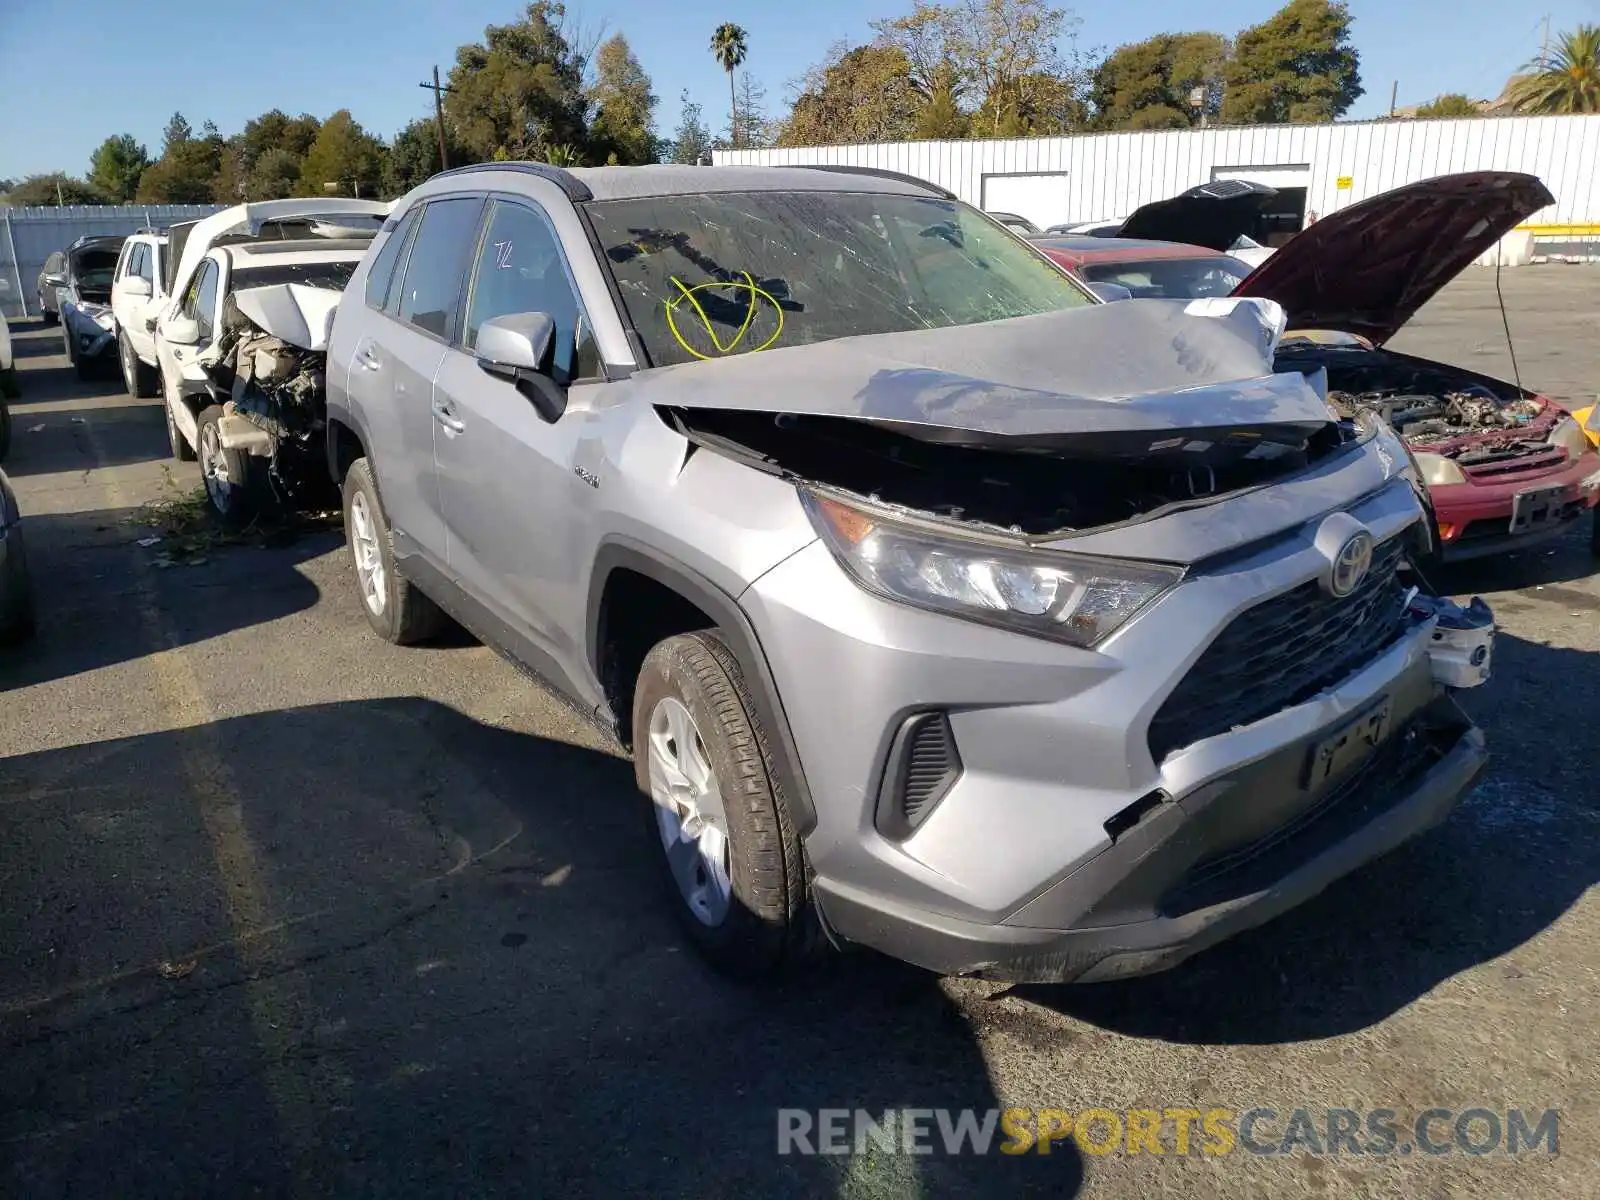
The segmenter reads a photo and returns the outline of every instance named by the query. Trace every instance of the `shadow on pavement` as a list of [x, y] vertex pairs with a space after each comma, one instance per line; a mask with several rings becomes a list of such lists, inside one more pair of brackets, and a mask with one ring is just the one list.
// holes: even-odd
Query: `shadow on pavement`
[[[295, 567], [342, 545], [342, 531], [312, 531], [282, 546], [226, 546], [202, 564], [155, 571], [147, 566], [160, 558], [160, 546], [139, 547], [136, 542], [153, 531], [134, 522], [140, 510], [125, 508], [63, 514], [24, 514], [23, 525], [39, 632], [33, 641], [0, 654], [0, 692], [131, 661], [173, 645], [189, 645], [311, 608], [319, 600], [320, 589]], [[159, 626], [141, 617], [145, 609], [160, 609]], [[118, 613], [116, 621], [107, 621], [108, 610]]]
[[320, 1194], [684, 1196], [1076, 1195], [1084, 1167], [1070, 1142], [1045, 1155], [934, 1155], [778, 1156], [778, 1109], [993, 1109], [996, 1099], [974, 1032], [934, 978], [868, 954], [839, 959], [813, 980], [765, 990], [735, 986], [710, 974], [679, 934], [656, 870], [643, 806], [627, 763], [602, 753], [481, 724], [437, 703], [413, 698], [271, 711], [196, 727], [0, 759], [0, 946], [0, 1144], [23, 1194], [281, 1194], [296, 1186]]
[[[1538, 586], [1585, 580], [1594, 576], [1598, 562], [1590, 546], [1595, 517], [1587, 514], [1574, 522], [1571, 530], [1555, 541], [1529, 550], [1490, 556], [1448, 565], [1432, 571], [1432, 582], [1446, 593], [1455, 595], [1514, 591]], [[1590, 597], [1591, 603], [1600, 604], [1600, 598]]]
[[1483, 780], [1444, 824], [1335, 885], [1322, 895], [1260, 929], [1246, 932], [1166, 974], [1131, 981], [1074, 988], [1015, 988], [1026, 999], [1121, 1033], [1176, 1042], [1211, 1044], [1267, 1044], [1339, 1036], [1374, 1025], [1464, 970], [1513, 952], [1561, 918], [1600, 878], [1600, 746], [1593, 735], [1595, 714], [1600, 712], [1600, 655], [1531, 643], [1502, 633], [1497, 638], [1494, 680], [1467, 703], [1489, 738], [1492, 765]]

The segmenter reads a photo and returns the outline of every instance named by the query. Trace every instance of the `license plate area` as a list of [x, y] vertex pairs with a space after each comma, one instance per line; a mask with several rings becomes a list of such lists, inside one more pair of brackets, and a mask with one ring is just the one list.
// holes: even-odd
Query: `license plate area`
[[1389, 735], [1393, 708], [1390, 697], [1384, 696], [1327, 735], [1312, 747], [1308, 760], [1306, 788], [1315, 790], [1349, 772], [1367, 760]]
[[1525, 532], [1558, 518], [1565, 506], [1567, 488], [1562, 487], [1533, 489], [1516, 494], [1513, 499], [1512, 515], [1509, 532], [1513, 534]]

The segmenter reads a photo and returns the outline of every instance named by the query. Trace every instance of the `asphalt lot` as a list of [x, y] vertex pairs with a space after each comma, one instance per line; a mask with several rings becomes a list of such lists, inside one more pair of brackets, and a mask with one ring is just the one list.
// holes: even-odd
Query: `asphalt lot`
[[[864, 954], [842, 961], [813, 985], [758, 992], [723, 984], [684, 949], [657, 890], [629, 769], [559, 706], [488, 650], [463, 639], [424, 649], [393, 649], [366, 632], [339, 533], [315, 530], [286, 545], [220, 547], [201, 564], [164, 568], [131, 519], [143, 504], [197, 484], [194, 466], [169, 461], [159, 405], [72, 376], [54, 329], [14, 325], [22, 382], [9, 472], [26, 515], [42, 621], [39, 642], [0, 662], [0, 1191], [16, 1195], [840, 1195], [1575, 1196], [1600, 1194], [1597, 1108], [1600, 950], [1600, 592], [1584, 529], [1553, 549], [1453, 572], [1450, 589], [1488, 595], [1502, 623], [1495, 681], [1467, 698], [1496, 754], [1489, 777], [1444, 826], [1279, 921], [1153, 979], [1069, 990], [944, 981]], [[1010, 1107], [1275, 1108], [1274, 1140], [1292, 1109], [1424, 1109], [1561, 1110], [1559, 1153], [1352, 1156], [1084, 1154], [1065, 1141], [1049, 1155], [778, 1157], [776, 1109]], [[1503, 274], [1522, 380], [1565, 397], [1600, 390], [1600, 270], [1547, 266]], [[1426, 309], [1396, 347], [1510, 375], [1491, 273], [1474, 270]]]

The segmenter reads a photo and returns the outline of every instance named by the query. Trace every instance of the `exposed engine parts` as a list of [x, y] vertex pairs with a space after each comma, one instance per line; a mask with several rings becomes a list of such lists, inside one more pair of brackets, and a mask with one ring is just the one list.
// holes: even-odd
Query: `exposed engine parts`
[[226, 410], [250, 421], [271, 436], [273, 448], [267, 476], [280, 501], [292, 505], [307, 500], [318, 478], [325, 420], [325, 353], [302, 349], [262, 330], [239, 312], [231, 297], [226, 303], [217, 364], [209, 372], [218, 389], [227, 394]]

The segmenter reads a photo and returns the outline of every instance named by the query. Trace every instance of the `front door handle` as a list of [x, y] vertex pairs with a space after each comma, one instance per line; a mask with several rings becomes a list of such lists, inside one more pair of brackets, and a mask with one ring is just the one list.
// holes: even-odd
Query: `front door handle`
[[438, 423], [448, 432], [454, 434], [459, 434], [465, 431], [465, 424], [453, 416], [447, 402], [435, 400], [430, 408]]

